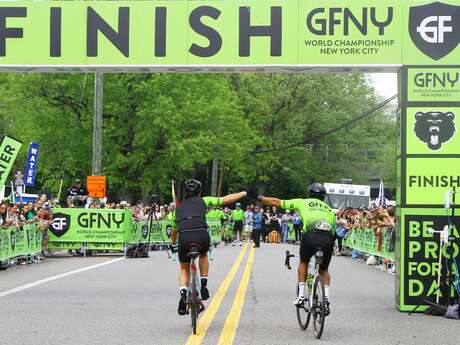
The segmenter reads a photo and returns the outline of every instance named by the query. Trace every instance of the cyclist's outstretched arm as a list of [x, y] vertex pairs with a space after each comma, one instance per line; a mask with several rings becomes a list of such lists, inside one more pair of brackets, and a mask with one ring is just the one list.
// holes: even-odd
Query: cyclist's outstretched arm
[[239, 200], [247, 195], [247, 192], [243, 191], [243, 192], [236, 193], [227, 195], [223, 197], [222, 198], [222, 205], [226, 205], [231, 204]]
[[282, 202], [280, 199], [272, 197], [260, 196], [257, 199], [265, 205], [274, 206], [280, 209]]

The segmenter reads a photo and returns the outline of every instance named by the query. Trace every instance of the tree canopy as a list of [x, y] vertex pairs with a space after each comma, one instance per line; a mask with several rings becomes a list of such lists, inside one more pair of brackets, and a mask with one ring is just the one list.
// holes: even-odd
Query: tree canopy
[[[247, 185], [255, 185], [270, 193], [284, 197], [303, 196], [309, 181], [336, 182], [340, 178], [353, 178], [355, 183], [367, 183], [370, 178], [384, 178], [387, 186], [394, 186], [396, 127], [393, 112], [387, 107], [350, 126], [330, 135], [323, 135], [382, 101], [361, 74], [107, 74], [104, 79], [103, 136], [103, 174], [107, 176], [109, 194], [115, 199], [126, 198], [133, 200], [144, 198], [153, 190], [168, 198], [170, 194], [170, 181], [195, 177], [204, 181], [206, 192], [210, 191], [212, 158], [218, 159], [223, 192], [240, 189]], [[0, 133], [12, 135], [25, 143], [38, 142], [41, 146], [37, 176], [37, 188], [56, 194], [60, 179], [64, 178], [64, 185], [69, 186], [74, 178], [83, 178], [91, 173], [91, 153], [93, 117], [93, 88], [94, 76], [90, 74], [2, 74], [0, 78], [1, 102], [0, 119]], [[27, 144], [16, 163], [16, 169], [24, 169]], [[294, 143], [304, 143], [288, 149], [281, 148]]]

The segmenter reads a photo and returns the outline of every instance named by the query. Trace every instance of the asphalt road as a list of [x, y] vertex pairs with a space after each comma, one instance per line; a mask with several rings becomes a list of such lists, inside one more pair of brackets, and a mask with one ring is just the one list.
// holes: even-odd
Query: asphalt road
[[[84, 258], [49, 258], [43, 263], [13, 268], [0, 273], [0, 344], [16, 345], [35, 344], [71, 345], [124, 344], [173, 345], [178, 344], [197, 345], [226, 344], [249, 345], [291, 345], [317, 342], [310, 329], [305, 332], [298, 328], [293, 304], [296, 273], [285, 269], [283, 265], [284, 250], [298, 251], [296, 246], [267, 245], [257, 249], [221, 246], [214, 250], [209, 286], [213, 298], [207, 302], [207, 311], [200, 316], [198, 336], [190, 336], [189, 317], [181, 317], [176, 314], [178, 298], [176, 263], [168, 260], [165, 252], [152, 252], [149, 259], [121, 259], [117, 256]], [[418, 315], [410, 316], [397, 312], [394, 307], [394, 276], [345, 257], [334, 257], [332, 263], [332, 314], [327, 318], [323, 338], [318, 342], [324, 344], [386, 344], [428, 344], [457, 345], [460, 338], [460, 328], [457, 321]]]

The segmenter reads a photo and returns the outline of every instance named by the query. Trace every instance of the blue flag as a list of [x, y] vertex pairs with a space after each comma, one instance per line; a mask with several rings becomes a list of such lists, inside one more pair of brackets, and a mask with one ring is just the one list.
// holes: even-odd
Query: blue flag
[[29, 147], [28, 156], [25, 169], [24, 182], [25, 186], [33, 187], [35, 183], [35, 177], [37, 169], [38, 156], [39, 152], [39, 144], [35, 143], [31, 143]]

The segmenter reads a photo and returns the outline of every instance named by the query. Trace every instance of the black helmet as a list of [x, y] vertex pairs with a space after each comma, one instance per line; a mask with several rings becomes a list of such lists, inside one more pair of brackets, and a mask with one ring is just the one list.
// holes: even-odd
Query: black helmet
[[308, 197], [311, 198], [315, 198], [324, 201], [326, 193], [326, 190], [324, 186], [320, 183], [314, 183], [308, 186]]
[[185, 197], [199, 196], [202, 190], [202, 186], [201, 182], [198, 181], [193, 179], [191, 179], [184, 182]]

